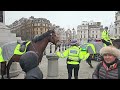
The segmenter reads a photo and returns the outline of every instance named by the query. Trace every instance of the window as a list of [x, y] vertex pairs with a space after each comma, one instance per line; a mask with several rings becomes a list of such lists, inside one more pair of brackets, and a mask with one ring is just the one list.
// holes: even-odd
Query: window
[[85, 34], [84, 37], [85, 39]]
[[117, 29], [115, 29], [115, 34], [117, 34]]
[[96, 37], [97, 39], [97, 34]]
[[38, 23], [38, 26], [40, 26], [40, 23]]
[[45, 26], [45, 24], [42, 25]]

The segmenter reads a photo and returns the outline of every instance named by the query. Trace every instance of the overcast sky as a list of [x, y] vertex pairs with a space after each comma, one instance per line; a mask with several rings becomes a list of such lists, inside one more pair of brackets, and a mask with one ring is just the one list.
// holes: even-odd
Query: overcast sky
[[115, 12], [118, 12], [116, 11], [5, 11], [5, 24], [8, 25], [12, 24], [15, 20], [18, 20], [23, 17], [28, 18], [31, 16], [34, 16], [36, 18], [45, 18], [49, 20], [51, 20], [49, 21], [53, 24], [59, 25], [61, 28], [70, 29], [74, 28], [77, 29], [77, 26], [81, 24], [83, 20], [84, 21], [88, 21], [92, 20], [96, 22], [101, 22], [101, 23], [105, 28], [105, 26], [109, 26], [112, 22], [113, 24], [115, 20]]

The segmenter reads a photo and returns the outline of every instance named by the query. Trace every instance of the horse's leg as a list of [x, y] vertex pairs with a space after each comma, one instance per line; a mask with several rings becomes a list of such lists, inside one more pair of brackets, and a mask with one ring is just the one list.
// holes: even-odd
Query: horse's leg
[[6, 74], [6, 62], [1, 62], [1, 79], [4, 79], [4, 75]]
[[7, 78], [10, 79], [9, 73], [10, 67], [11, 65], [14, 60], [11, 59], [8, 63], [7, 66]]

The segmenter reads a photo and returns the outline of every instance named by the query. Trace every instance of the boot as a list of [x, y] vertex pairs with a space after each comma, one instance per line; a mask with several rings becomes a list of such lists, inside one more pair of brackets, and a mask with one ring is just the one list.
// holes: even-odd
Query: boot
[[78, 76], [73, 77], [76, 79], [78, 79]]
[[92, 64], [90, 64], [90, 67], [93, 68]]

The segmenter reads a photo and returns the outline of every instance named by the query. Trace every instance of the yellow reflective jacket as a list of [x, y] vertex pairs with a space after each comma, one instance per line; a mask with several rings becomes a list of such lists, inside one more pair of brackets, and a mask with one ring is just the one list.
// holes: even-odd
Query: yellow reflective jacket
[[106, 30], [103, 30], [101, 38], [105, 40], [106, 41], [110, 40], [108, 33]]
[[86, 47], [79, 49], [81, 50], [80, 57], [80, 59], [81, 57], [84, 62], [90, 55], [90, 53], [88, 53], [87, 49], [88, 51], [88, 43], [85, 44], [87, 44]]
[[66, 58], [66, 57], [72, 61], [67, 61], [67, 64], [79, 64], [81, 59], [80, 56], [80, 48], [76, 46], [72, 46], [66, 50], [65, 51], [61, 53], [62, 52], [56, 52], [56, 55], [61, 58]]
[[[20, 52], [20, 44], [18, 44], [15, 49], [14, 52], [14, 54], [19, 55], [21, 55], [25, 53], [26, 52], [26, 48], [25, 51], [24, 52]], [[26, 43], [26, 47], [30, 44], [31, 41], [29, 41]]]
[[4, 62], [4, 60], [2, 54], [2, 48], [0, 46], [0, 62]]

